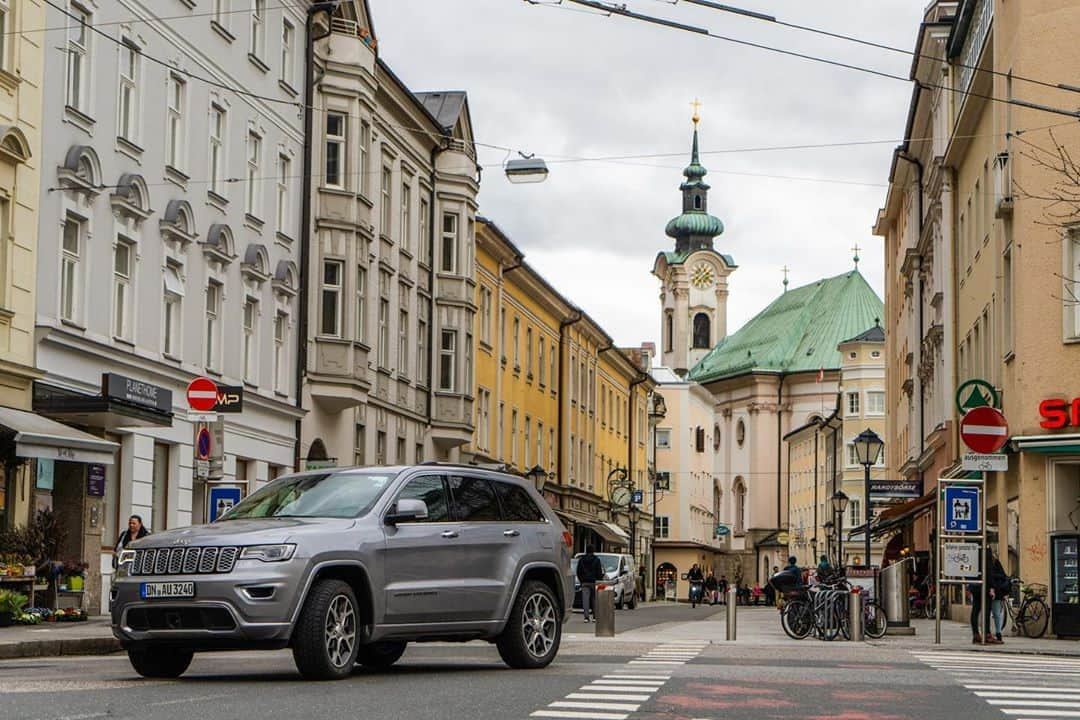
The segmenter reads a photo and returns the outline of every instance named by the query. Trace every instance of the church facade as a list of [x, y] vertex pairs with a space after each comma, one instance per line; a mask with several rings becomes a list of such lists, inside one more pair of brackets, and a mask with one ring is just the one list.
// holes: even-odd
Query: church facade
[[728, 279], [737, 267], [732, 257], [716, 249], [716, 238], [723, 233], [723, 222], [708, 213], [708, 186], [699, 156], [696, 115], [691, 158], [682, 185], [682, 213], [667, 224], [666, 232], [676, 246], [657, 255], [652, 272], [661, 281], [661, 363], [686, 380], [706, 388], [713, 400], [713, 422], [711, 430], [712, 474], [718, 533], [727, 533], [726, 552], [715, 571], [750, 584], [767, 579], [773, 565], [783, 565], [788, 553], [789, 493], [784, 435], [816, 418], [825, 418], [835, 409], [841, 386], [841, 355], [837, 345], [873, 327], [883, 314], [883, 303], [857, 269], [785, 291], [732, 335], [727, 332]]

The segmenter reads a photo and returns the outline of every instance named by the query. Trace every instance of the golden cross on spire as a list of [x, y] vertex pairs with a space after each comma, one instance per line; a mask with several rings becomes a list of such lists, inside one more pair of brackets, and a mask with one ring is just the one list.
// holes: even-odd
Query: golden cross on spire
[[852, 249], [854, 256], [854, 260], [855, 268], [857, 271], [860, 258], [859, 253], [861, 249], [856, 243]]
[[786, 264], [782, 269], [784, 277], [783, 281], [784, 291], [786, 292], [787, 287], [789, 283], [788, 276], [790, 269]]
[[702, 104], [696, 97], [695, 99], [691, 104], [693, 109], [693, 113], [692, 120], [695, 126], [699, 123], [700, 120], [699, 109]]

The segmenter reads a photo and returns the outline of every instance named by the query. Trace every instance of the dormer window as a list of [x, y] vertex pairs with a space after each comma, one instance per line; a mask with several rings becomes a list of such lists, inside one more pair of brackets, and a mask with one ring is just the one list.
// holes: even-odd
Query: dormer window
[[694, 195], [694, 210], [701, 210], [703, 205], [701, 195]]

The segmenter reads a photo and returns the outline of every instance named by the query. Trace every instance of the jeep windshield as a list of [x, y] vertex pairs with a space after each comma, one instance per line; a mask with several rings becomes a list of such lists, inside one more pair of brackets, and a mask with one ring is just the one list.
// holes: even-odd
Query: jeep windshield
[[366, 514], [397, 475], [383, 471], [350, 471], [312, 475], [308, 474], [281, 478], [270, 483], [240, 502], [218, 521], [250, 519], [296, 517], [319, 518], [355, 518]]

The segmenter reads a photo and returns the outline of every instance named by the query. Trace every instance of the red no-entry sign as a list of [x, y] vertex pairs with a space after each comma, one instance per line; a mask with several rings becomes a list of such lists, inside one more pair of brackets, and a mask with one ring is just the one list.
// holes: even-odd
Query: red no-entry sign
[[203, 376], [192, 381], [189, 385], [187, 391], [187, 398], [190, 408], [199, 412], [209, 412], [213, 410], [217, 402], [218, 390], [217, 385], [210, 379]]
[[1008, 424], [1003, 414], [997, 409], [987, 406], [974, 408], [966, 413], [960, 423], [960, 432], [963, 442], [974, 452], [984, 454], [996, 453], [1007, 443], [1009, 435]]

